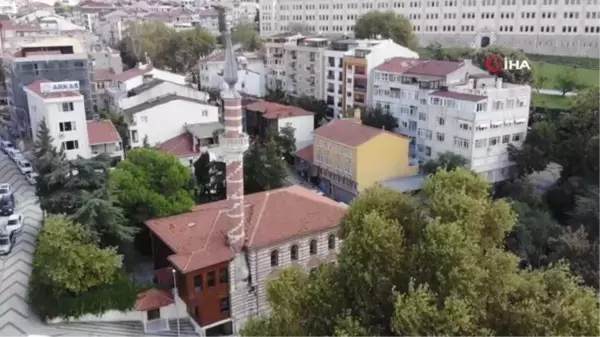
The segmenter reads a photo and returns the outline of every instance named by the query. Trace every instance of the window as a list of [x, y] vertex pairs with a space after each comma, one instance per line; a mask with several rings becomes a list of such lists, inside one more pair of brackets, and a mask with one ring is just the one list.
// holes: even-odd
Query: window
[[297, 261], [298, 259], [298, 246], [296, 245], [292, 245], [290, 249], [290, 256], [292, 261]]
[[328, 249], [331, 250], [335, 249], [336, 245], [335, 238], [336, 240], [335, 235], [334, 236], [333, 234], [328, 237]]
[[76, 141], [67, 141], [62, 143], [61, 148], [63, 150], [74, 150], [79, 148], [78, 145], [78, 141], [74, 140]]
[[230, 308], [229, 297], [225, 297], [225, 298], [220, 299], [220, 311], [221, 313], [228, 312]]
[[138, 142], [138, 131], [136, 130], [132, 130], [131, 132], [132, 138], [133, 143]]
[[425, 148], [425, 155], [427, 156], [431, 156], [431, 147], [427, 146]]
[[229, 280], [228, 269], [229, 268], [221, 268], [219, 272], [219, 282], [222, 284], [227, 284]]
[[202, 115], [203, 117], [207, 117], [208, 115], [208, 110], [202, 110]]
[[521, 141], [523, 137], [523, 134], [521, 133], [515, 133], [517, 134], [513, 134], [512, 141], [515, 142]]
[[489, 146], [494, 146], [498, 144], [499, 144], [500, 140], [500, 137], [493, 137], [489, 139]]
[[60, 121], [59, 126], [61, 132], [74, 131], [75, 129], [75, 122], [61, 122]]
[[445, 119], [442, 117], [438, 117], [438, 121], [439, 125], [442, 125], [442, 127], [445, 123]]
[[445, 140], [445, 136], [444, 133], [437, 133], [436, 136], [437, 140], [441, 142], [443, 142]]
[[471, 125], [467, 123], [460, 123], [459, 126], [460, 129], [465, 130], [469, 130], [471, 129]]
[[475, 141], [475, 147], [477, 148], [481, 148], [486, 146], [486, 139], [480, 139]]
[[317, 253], [317, 241], [313, 239], [313, 240], [310, 241], [310, 255], [316, 255]]
[[203, 287], [203, 280], [202, 275], [198, 275], [194, 277], [194, 287], [196, 292], [198, 292], [202, 291]]
[[216, 272], [212, 271], [207, 274], [207, 286], [210, 287], [214, 287], [215, 285], [215, 273]]
[[141, 118], [140, 116], [141, 122], [146, 123], [148, 122], [148, 117], [146, 116], [141, 116]]
[[278, 257], [278, 252], [279, 251], [275, 250], [271, 252], [271, 266], [273, 267], [278, 266], [279, 262]]
[[427, 120], [427, 116], [426, 113], [422, 112], [420, 112], [419, 115], [419, 120], [421, 121], [425, 121]]
[[66, 112], [73, 111], [74, 109], [74, 107], [73, 102], [69, 102], [65, 103], [62, 103], [62, 111]]
[[503, 136], [502, 137], [502, 143], [505, 144], [509, 142], [510, 140], [510, 135], [505, 135]]

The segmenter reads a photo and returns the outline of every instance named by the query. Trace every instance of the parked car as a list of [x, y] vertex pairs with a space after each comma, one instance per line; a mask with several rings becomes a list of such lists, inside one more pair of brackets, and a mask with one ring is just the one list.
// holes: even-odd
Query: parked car
[[22, 157], [22, 153], [18, 150], [13, 148], [9, 148], [8, 150], [7, 148], [7, 153], [10, 158], [14, 161], [17, 158]]
[[5, 195], [8, 195], [12, 193], [11, 185], [7, 183], [4, 183], [0, 184], [0, 198]]
[[0, 255], [7, 255], [11, 252], [16, 240], [16, 235], [8, 233], [9, 232], [1, 232], [0, 230]]
[[14, 214], [9, 216], [7, 222], [6, 226], [9, 233], [21, 234], [23, 229], [23, 216], [20, 214]]
[[0, 215], [7, 216], [9, 216], [13, 214], [15, 207], [15, 201], [14, 196], [11, 192], [11, 194], [3, 195], [0, 199]]
[[28, 182], [32, 185], [36, 185], [38, 176], [39, 176], [38, 173], [32, 171], [25, 174], [25, 176]]
[[15, 161], [18, 167], [22, 174], [26, 174], [32, 172], [33, 172], [33, 168], [30, 162], [25, 159], [21, 157], [20, 158], [16, 158]]
[[8, 149], [15, 149], [14, 145], [9, 141], [1, 141], [0, 143], [0, 147], [2, 151], [6, 154]]

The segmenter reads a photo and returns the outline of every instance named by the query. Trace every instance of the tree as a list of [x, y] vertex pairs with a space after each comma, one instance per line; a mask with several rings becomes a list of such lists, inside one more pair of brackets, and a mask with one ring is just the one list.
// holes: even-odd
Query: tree
[[281, 146], [276, 137], [272, 137], [267, 143], [264, 152], [264, 170], [266, 174], [266, 184], [263, 185], [265, 190], [269, 190], [279, 188], [283, 186], [283, 181], [287, 175], [284, 159], [284, 155], [281, 151]]
[[203, 203], [224, 199], [225, 195], [225, 163], [219, 162], [211, 161], [208, 152], [204, 152], [194, 164], [194, 173], [198, 191], [198, 202]]
[[388, 39], [392, 39], [395, 43], [413, 50], [417, 50], [419, 46], [419, 42], [413, 32], [412, 25], [408, 19], [402, 15], [389, 11], [384, 12], [378, 11], [371, 11], [359, 17], [355, 24], [354, 32], [356, 38], [363, 39], [371, 39], [375, 38], [379, 35], [383, 38]]
[[260, 10], [258, 9], [257, 8], [256, 13], [254, 20], [256, 27], [258, 27], [260, 22]]
[[254, 51], [260, 49], [262, 42], [258, 33], [255, 28], [255, 24], [251, 23], [246, 24], [241, 24], [233, 28], [232, 38], [232, 42], [235, 44], [242, 43], [244, 50], [250, 51]]
[[280, 150], [283, 156], [289, 164], [293, 164], [294, 158], [296, 152], [296, 148], [295, 129], [291, 124], [292, 123], [288, 123], [279, 130], [279, 134], [277, 135], [276, 140], [280, 147]]
[[598, 290], [600, 285], [598, 284], [599, 274], [598, 267], [600, 263], [599, 257], [600, 255], [598, 238], [591, 240], [588, 239], [589, 235], [582, 226], [575, 230], [568, 227], [555, 243], [554, 252], [550, 257], [553, 261], [567, 260], [573, 273], [579, 276], [584, 280], [585, 284]]
[[280, 145], [274, 137], [267, 142], [266, 147], [262, 148], [256, 144], [252, 144], [245, 154], [244, 159], [244, 186], [245, 194], [260, 192], [282, 187], [284, 178], [286, 177], [286, 171], [282, 153], [281, 154]]
[[473, 51], [472, 49], [464, 47], [450, 47], [444, 48], [438, 43], [434, 43], [429, 45], [425, 48], [425, 52], [429, 58], [437, 60], [448, 61], [458, 61], [471, 58]]
[[382, 129], [393, 132], [398, 126], [398, 120], [393, 116], [389, 110], [385, 110], [380, 106], [373, 108], [368, 108], [361, 116], [362, 123], [365, 125], [380, 129]]
[[271, 102], [283, 104], [287, 102], [286, 99], [286, 92], [279, 88], [277, 88], [273, 90], [267, 89], [265, 100]]
[[[472, 60], [474, 65], [482, 69], [487, 69], [486, 63], [489, 57], [494, 57], [498, 56], [510, 60], [522, 62], [526, 61], [531, 64], [527, 56], [522, 51], [504, 46], [492, 45], [488, 47], [478, 49], [473, 53]], [[517, 70], [518, 69], [503, 70], [497, 75], [508, 83], [523, 84], [530, 84], [533, 80], [533, 71], [525, 68]]]
[[130, 278], [121, 272], [122, 262], [122, 256], [118, 255], [114, 248], [100, 248], [96, 245], [92, 234], [81, 225], [73, 222], [64, 215], [50, 215], [44, 219], [44, 226], [40, 233], [35, 251], [29, 295], [32, 307], [44, 318], [63, 317], [77, 317], [86, 313], [98, 314], [111, 309], [126, 310], [132, 307], [136, 297], [136, 290]]
[[539, 93], [540, 89], [544, 89], [544, 87], [547, 83], [548, 79], [547, 77], [543, 75], [543, 73], [542, 69], [543, 65], [541, 63], [538, 67], [537, 72], [535, 75], [533, 83], [537, 92]]
[[556, 75], [555, 80], [555, 89], [561, 91], [563, 97], [566, 93], [574, 91], [581, 86], [577, 78], [575, 73], [574, 68], [570, 68], [566, 71], [560, 72]]
[[252, 144], [244, 155], [244, 193], [249, 194], [264, 191], [264, 186], [267, 180], [265, 172], [263, 169], [264, 165], [261, 149], [256, 144]]
[[143, 221], [157, 217], [162, 217], [189, 212], [194, 204], [192, 193], [187, 189], [191, 176], [190, 170], [182, 165], [178, 159], [170, 155], [152, 149], [140, 148], [130, 151], [126, 159], [118, 164], [116, 168], [110, 173], [110, 190], [119, 202], [127, 219], [133, 224], [141, 226]]
[[172, 30], [167, 49], [169, 52], [163, 56], [165, 65], [174, 72], [186, 74], [190, 72], [193, 68], [197, 66], [198, 60], [210, 54], [214, 50], [216, 43], [216, 38], [206, 30], [201, 28], [194, 28], [194, 29], [179, 31], [179, 32]]
[[450, 171], [463, 167], [467, 167], [469, 163], [467, 159], [462, 156], [449, 151], [439, 154], [438, 158], [428, 161], [423, 167], [423, 171], [427, 174], [433, 174], [439, 169]]
[[100, 113], [101, 119], [106, 119], [111, 120], [118, 132], [121, 138], [123, 147], [129, 144], [129, 132], [127, 124], [124, 118], [125, 118], [123, 114], [119, 114], [113, 113], [107, 110]]
[[354, 200], [341, 224], [338, 232], [342, 243], [337, 265], [326, 265], [311, 278], [301, 272], [288, 269], [268, 284], [267, 295], [272, 311], [267, 317], [254, 320], [242, 331], [243, 335], [388, 335], [596, 335], [600, 332], [597, 322], [599, 311], [595, 294], [591, 289], [580, 286], [564, 264], [534, 271], [518, 269], [518, 257], [504, 250], [504, 237], [515, 226], [516, 218], [508, 201], [491, 199], [488, 182], [464, 168], [449, 172], [441, 170], [427, 179], [420, 195], [412, 196], [377, 187], [366, 190]]
[[313, 112], [314, 116], [314, 127], [315, 129], [322, 125], [326, 119], [327, 113], [329, 108], [326, 102], [322, 100], [315, 99], [315, 98], [303, 95], [296, 99], [292, 105], [299, 107], [307, 111]]

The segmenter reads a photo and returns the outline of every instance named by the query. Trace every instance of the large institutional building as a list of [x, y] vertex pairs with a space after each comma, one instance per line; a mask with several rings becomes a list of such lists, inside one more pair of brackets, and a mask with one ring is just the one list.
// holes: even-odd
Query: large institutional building
[[395, 12], [406, 16], [412, 23], [414, 31], [422, 45], [438, 42], [449, 46], [484, 47], [490, 44], [506, 45], [523, 50], [527, 53], [595, 57], [599, 55], [600, 15], [599, 0], [484, 0], [480, 2], [475, 0], [424, 0], [412, 1], [388, 0], [368, 2], [332, 0], [311, 0], [299, 2], [294, 0], [260, 0], [260, 26], [261, 36], [269, 36], [286, 31], [291, 24], [304, 24], [311, 32], [328, 34], [343, 33], [353, 34], [355, 20], [361, 15], [374, 10]]

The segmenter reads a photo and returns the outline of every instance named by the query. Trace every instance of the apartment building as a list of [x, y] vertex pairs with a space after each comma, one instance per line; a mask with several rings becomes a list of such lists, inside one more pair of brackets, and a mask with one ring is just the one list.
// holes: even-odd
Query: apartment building
[[83, 108], [90, 114], [93, 108], [92, 81], [92, 61], [79, 41], [73, 38], [57, 37], [43, 40], [29, 44], [23, 45], [19, 51], [13, 54], [5, 55], [4, 66], [9, 108], [11, 115], [11, 135], [15, 141], [26, 139], [31, 139], [32, 133], [26, 94], [23, 88], [38, 80], [57, 81], [77, 81], [79, 85], [79, 92], [83, 95], [84, 103]]
[[485, 0], [481, 2], [474, 0], [426, 0], [408, 1], [390, 0], [379, 2], [361, 2], [357, 1], [343, 2], [328, 0], [323, 1], [311, 0], [300, 3], [293, 0], [282, 0], [275, 2], [268, 0], [260, 0], [260, 22], [261, 36], [269, 36], [284, 32], [291, 23], [301, 23], [307, 25], [311, 31], [327, 33], [353, 33], [355, 19], [371, 10], [392, 11], [405, 16], [411, 21], [414, 31], [422, 45], [437, 42], [447, 46], [484, 47], [490, 44], [506, 45], [523, 50], [527, 53], [595, 57], [599, 55], [600, 13], [598, 0]]
[[409, 157], [409, 138], [395, 133], [363, 125], [360, 121], [360, 110], [356, 109], [354, 119], [335, 119], [313, 132], [313, 143], [297, 151], [296, 171], [305, 178], [317, 177], [322, 191], [327, 196], [337, 201], [348, 203], [364, 190], [372, 186], [379, 181], [393, 178], [410, 177], [418, 174], [418, 162]]
[[[251, 53], [237, 52], [238, 76], [239, 80], [236, 84], [236, 91], [256, 97], [264, 97], [266, 93], [266, 88], [265, 65], [264, 58], [256, 53]], [[223, 53], [219, 53], [200, 60], [199, 65], [199, 69], [200, 83], [201, 87], [222, 89], [224, 84], [223, 73], [225, 57]]]
[[530, 86], [505, 83], [472, 65], [469, 61], [458, 62], [421, 60], [395, 58], [385, 62], [373, 70], [374, 81], [370, 91], [372, 98], [372, 107], [379, 106], [390, 111], [398, 120], [400, 125], [397, 131], [410, 137], [414, 156], [422, 162], [434, 159], [441, 153], [450, 151], [463, 156], [469, 161], [470, 168], [493, 182], [505, 180], [509, 174], [513, 163], [509, 162], [507, 148], [510, 143], [516, 146], [521, 145], [527, 132], [531, 91]]
[[277, 89], [282, 90], [287, 90], [286, 75], [285, 71], [286, 69], [284, 43], [295, 41], [303, 36], [299, 34], [287, 33], [280, 33], [266, 38], [263, 42], [265, 51], [266, 83], [267, 89], [273, 90]]
[[343, 82], [342, 107], [346, 113], [352, 113], [354, 109], [359, 108], [364, 112], [370, 101], [370, 96], [367, 95], [367, 91], [370, 85], [373, 81], [371, 70], [383, 62], [390, 57], [397, 56], [412, 59], [419, 59], [419, 54], [405, 47], [398, 45], [391, 40], [387, 40], [374, 45], [363, 47], [357, 47], [345, 53], [343, 59], [342, 70]]
[[286, 85], [285, 89], [286, 93], [292, 97], [307, 96], [319, 99], [324, 99], [322, 70], [324, 61], [323, 52], [330, 46], [331, 40], [325, 37], [301, 37], [283, 44], [284, 53], [283, 60], [285, 65]]

